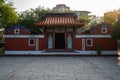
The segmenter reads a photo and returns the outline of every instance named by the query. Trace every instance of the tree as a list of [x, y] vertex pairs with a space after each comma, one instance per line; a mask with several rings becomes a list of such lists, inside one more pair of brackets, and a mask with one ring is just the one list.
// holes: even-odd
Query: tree
[[24, 25], [26, 27], [32, 30], [33, 30], [34, 26], [35, 28], [34, 22], [35, 24], [35, 16], [33, 12], [31, 11], [25, 10], [27, 11], [25, 11], [20, 14], [19, 15], [19, 20], [18, 24]]
[[44, 16], [42, 15], [46, 13], [49, 12], [42, 7], [40, 6], [34, 9], [27, 10], [25, 11], [20, 13], [19, 16], [19, 22], [18, 23], [25, 26], [26, 28], [30, 29], [32, 34], [35, 34], [40, 33], [41, 29], [40, 31], [40, 27], [39, 29], [36, 25], [35, 27], [35, 22], [38, 21], [40, 21], [42, 16]]
[[104, 22], [109, 24], [113, 26], [114, 26], [115, 22], [116, 24], [117, 15], [117, 11], [115, 9], [114, 11], [106, 12], [104, 15]]
[[0, 0], [0, 7], [4, 5], [3, 4], [5, 3], [5, 0]]
[[83, 22], [89, 23], [90, 21], [89, 16], [78, 16], [78, 20], [85, 21]]
[[5, 4], [5, 0], [0, 0], [0, 28], [6, 28], [16, 23], [18, 19], [17, 12], [15, 12], [15, 10], [12, 6], [13, 3], [12, 2], [6, 3]]
[[98, 24], [102, 23], [103, 21], [103, 17], [99, 17], [94, 15], [90, 15], [89, 20], [88, 26], [93, 27], [97, 25]]
[[120, 12], [118, 15], [118, 19], [114, 26], [113, 27], [111, 34], [112, 37], [115, 38], [120, 39]]

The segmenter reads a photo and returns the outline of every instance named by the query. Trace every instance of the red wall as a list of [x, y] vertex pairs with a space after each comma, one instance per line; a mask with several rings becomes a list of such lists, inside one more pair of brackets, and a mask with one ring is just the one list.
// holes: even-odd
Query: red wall
[[99, 44], [97, 43], [101, 44], [102, 50], [117, 50], [117, 40], [115, 39], [110, 38], [106, 38], [100, 39], [102, 38], [98, 39], [100, 38], [94, 38], [93, 41], [93, 46], [95, 46], [95, 44]]
[[46, 39], [45, 38], [41, 38], [40, 40], [39, 38], [39, 50], [43, 50], [47, 48], [46, 45]]
[[[29, 46], [29, 39], [25, 38], [20, 38], [16, 39], [18, 38], [14, 38], [10, 39], [12, 38], [7, 38], [6, 40], [5, 38], [5, 43], [6, 41], [5, 46], [6, 50], [11, 50], [15, 51], [16, 50], [20, 51], [24, 50], [28, 50], [32, 51], [36, 50], [36, 45], [32, 46]], [[40, 38], [42, 39], [39, 39], [39, 50], [42, 50], [46, 49], [46, 42], [44, 38]]]
[[76, 50], [82, 50], [82, 39], [80, 38], [76, 38], [75, 41], [74, 45]]
[[35, 50], [35, 46], [29, 46], [29, 43], [27, 42], [29, 42], [27, 38], [21, 39], [23, 38], [16, 39], [18, 38], [13, 38], [11, 39], [5, 39], [5, 46], [6, 50], [14, 50], [12, 51], [19, 50], [17, 51], [26, 50], [32, 50], [30, 51]]
[[[20, 28], [19, 30], [20, 34], [25, 34], [23, 35], [29, 34], [29, 33]], [[14, 29], [9, 32], [8, 32], [4, 34], [14, 35]]]
[[[95, 50], [95, 46], [96, 44], [100, 44], [102, 48], [102, 50], [117, 50], [117, 40], [116, 39], [108, 38], [94, 38], [92, 39], [93, 43], [93, 46], [86, 46], [86, 38], [85, 41], [85, 46], [86, 50]], [[82, 39], [80, 38], [76, 38], [75, 41], [75, 49], [78, 50], [82, 50]]]

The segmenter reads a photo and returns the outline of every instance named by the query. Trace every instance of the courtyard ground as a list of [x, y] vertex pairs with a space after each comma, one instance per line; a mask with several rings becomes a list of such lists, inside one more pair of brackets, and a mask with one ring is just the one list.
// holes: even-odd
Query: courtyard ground
[[0, 57], [0, 80], [120, 80], [120, 65], [118, 65], [117, 57], [104, 56], [100, 57], [94, 56], [91, 57], [87, 56], [88, 57], [82, 56], [60, 56], [62, 57], [56, 56], [46, 56], [28, 57], [11, 56], [9, 57]]

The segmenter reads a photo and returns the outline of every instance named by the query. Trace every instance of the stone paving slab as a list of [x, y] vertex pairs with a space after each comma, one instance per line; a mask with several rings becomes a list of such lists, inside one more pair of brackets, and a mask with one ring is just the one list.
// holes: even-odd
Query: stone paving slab
[[71, 56], [65, 57], [61, 57], [57, 56], [52, 57], [50, 56], [32, 57], [24, 57], [13, 56], [9, 57], [0, 57], [0, 80], [120, 80], [120, 65], [118, 65], [117, 61], [117, 57], [109, 57], [105, 56], [99, 57], [87, 57], [77, 56], [69, 57]]

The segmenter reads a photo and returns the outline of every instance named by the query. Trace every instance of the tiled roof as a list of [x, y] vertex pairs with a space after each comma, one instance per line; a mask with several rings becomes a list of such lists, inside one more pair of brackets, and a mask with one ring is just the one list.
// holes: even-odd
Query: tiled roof
[[74, 25], [79, 26], [85, 25], [84, 24], [84, 22], [77, 21], [75, 18], [75, 16], [69, 15], [65, 15], [67, 14], [63, 15], [56, 15], [46, 16], [44, 20], [40, 22], [37, 22], [36, 25], [39, 26], [56, 26], [58, 25], [65, 26], [63, 25], [67, 26], [65, 25], [70, 26], [76, 26]]

